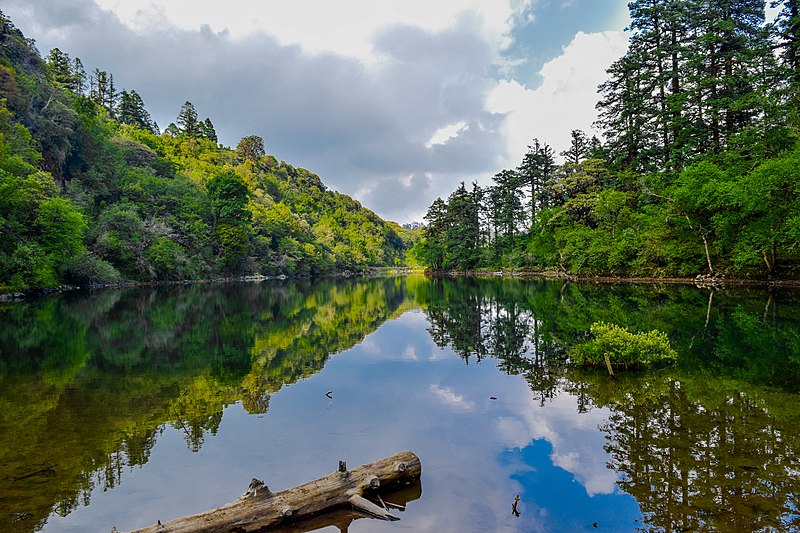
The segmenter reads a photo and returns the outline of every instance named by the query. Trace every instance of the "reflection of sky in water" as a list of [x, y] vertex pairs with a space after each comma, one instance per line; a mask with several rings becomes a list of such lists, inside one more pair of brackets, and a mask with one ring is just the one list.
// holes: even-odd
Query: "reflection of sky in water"
[[[421, 312], [414, 311], [384, 325], [354, 348], [332, 358], [322, 372], [273, 394], [267, 415], [247, 415], [239, 405], [227, 409], [217, 435], [207, 435], [199, 453], [189, 453], [181, 431], [167, 428], [159, 438], [147, 465], [122, 474], [122, 484], [106, 492], [95, 490], [89, 507], [81, 507], [65, 518], [51, 516], [44, 531], [82, 531], [136, 528], [215, 507], [241, 496], [253, 476], [264, 480], [272, 490], [281, 490], [333, 472], [341, 458], [353, 467], [409, 448], [420, 456], [423, 468], [423, 498], [411, 502], [399, 523], [356, 520], [349, 531], [527, 531], [634, 530], [639, 515], [637, 502], [617, 489], [615, 473], [605, 467], [604, 437], [597, 429], [608, 413], [596, 409], [579, 415], [575, 398], [564, 394], [540, 407], [524, 379], [499, 373], [493, 360], [467, 365], [449, 349], [435, 347], [425, 329], [427, 322]], [[513, 517], [510, 510], [515, 495], [520, 493], [522, 517]], [[324, 394], [333, 389], [333, 400]]]

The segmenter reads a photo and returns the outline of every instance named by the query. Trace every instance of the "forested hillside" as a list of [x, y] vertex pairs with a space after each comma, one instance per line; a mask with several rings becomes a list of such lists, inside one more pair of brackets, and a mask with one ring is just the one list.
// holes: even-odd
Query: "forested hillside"
[[351, 198], [328, 189], [315, 174], [267, 156], [263, 139], [253, 135], [242, 138], [235, 149], [220, 146], [210, 117], [202, 119], [188, 100], [177, 113], [176, 121], [161, 133], [135, 89], [115, 89], [113, 74], [96, 69], [88, 76], [80, 59], [54, 48], [43, 59], [33, 44], [0, 11], [0, 279], [0, 291], [50, 287], [61, 283], [86, 284], [131, 280], [140, 281], [195, 279], [253, 274], [313, 274], [403, 263], [409, 234], [398, 225], [383, 220]]
[[489, 188], [460, 186], [446, 201], [438, 198], [428, 210], [425, 237], [414, 250], [419, 259], [433, 269], [520, 268], [597, 275], [685, 276], [729, 274], [744, 277], [800, 277], [800, 115], [800, 1], [774, 2], [781, 12], [774, 23], [766, 23], [763, 0], [633, 0], [629, 5], [632, 23], [629, 51], [608, 69], [608, 80], [599, 87], [598, 120], [602, 141], [575, 129], [559, 164], [549, 143], [534, 138], [519, 167], [498, 172]]

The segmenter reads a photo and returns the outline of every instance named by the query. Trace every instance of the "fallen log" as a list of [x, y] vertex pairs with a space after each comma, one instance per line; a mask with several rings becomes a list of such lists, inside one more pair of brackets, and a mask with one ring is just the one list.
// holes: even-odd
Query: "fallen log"
[[254, 479], [243, 496], [237, 500], [222, 507], [198, 514], [156, 524], [133, 533], [158, 533], [221, 532], [240, 533], [263, 532], [330, 511], [349, 508], [372, 517], [384, 520], [400, 520], [388, 510], [391, 505], [381, 499], [379, 492], [395, 489], [418, 481], [421, 475], [421, 462], [413, 452], [407, 451], [347, 471], [345, 463], [340, 461], [338, 470], [324, 477], [287, 490], [274, 493], [261, 481]]

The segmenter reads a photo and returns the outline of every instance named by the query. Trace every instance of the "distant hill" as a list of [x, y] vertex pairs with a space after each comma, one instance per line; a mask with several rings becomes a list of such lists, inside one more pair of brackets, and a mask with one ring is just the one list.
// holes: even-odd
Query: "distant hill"
[[0, 245], [0, 291], [50, 287], [61, 283], [94, 284], [124, 280], [155, 281], [263, 274], [302, 275], [406, 264], [405, 253], [418, 233], [384, 220], [349, 197], [328, 189], [317, 175], [267, 155], [262, 138], [245, 136], [235, 149], [219, 145], [210, 118], [201, 120], [190, 101], [185, 103], [175, 121], [161, 133], [134, 89], [116, 91], [112, 74], [96, 69], [88, 76], [80, 60], [55, 48], [43, 59], [33, 44], [0, 11]]

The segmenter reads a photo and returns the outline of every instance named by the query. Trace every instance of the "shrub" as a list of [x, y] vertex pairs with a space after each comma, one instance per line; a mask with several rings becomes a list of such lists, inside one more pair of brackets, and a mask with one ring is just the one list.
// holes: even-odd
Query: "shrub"
[[109, 263], [97, 257], [90, 253], [83, 253], [67, 260], [64, 264], [62, 273], [64, 280], [68, 283], [79, 285], [86, 285], [112, 283], [120, 281], [121, 277], [120, 273]]
[[605, 365], [604, 355], [607, 353], [613, 367], [629, 368], [636, 367], [645, 367], [667, 363], [676, 359], [678, 354], [671, 348], [666, 333], [656, 330], [645, 333], [633, 333], [618, 325], [596, 322], [591, 327], [591, 332], [594, 338], [571, 347], [569, 354], [578, 365], [600, 367]]

